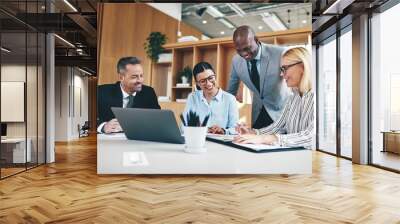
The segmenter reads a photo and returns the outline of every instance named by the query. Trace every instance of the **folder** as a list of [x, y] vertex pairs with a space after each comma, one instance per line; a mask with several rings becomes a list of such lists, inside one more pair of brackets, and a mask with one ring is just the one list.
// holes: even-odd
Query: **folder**
[[206, 139], [209, 141], [229, 146], [238, 149], [254, 153], [265, 153], [276, 152], [291, 151], [306, 150], [310, 150], [300, 146], [298, 147], [286, 147], [270, 145], [252, 144], [241, 144], [233, 143], [232, 141], [228, 141], [221, 139], [220, 139], [213, 137], [207, 137]]

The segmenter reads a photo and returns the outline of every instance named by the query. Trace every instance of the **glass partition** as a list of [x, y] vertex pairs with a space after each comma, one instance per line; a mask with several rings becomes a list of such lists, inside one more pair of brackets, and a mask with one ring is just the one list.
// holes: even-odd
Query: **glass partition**
[[[0, 147], [0, 179], [27, 170], [45, 162], [45, 61], [46, 57], [45, 46], [46, 43], [45, 34], [35, 29], [7, 14], [0, 12], [0, 18], [2, 21], [7, 20], [7, 23], [0, 22], [0, 35], [1, 55], [0, 60], [1, 74], [0, 78], [1, 84], [0, 88], [1, 92], [1, 135], [2, 135]], [[43, 9], [38, 5], [43, 5], [43, 1], [35, 1], [33, 2], [21, 1], [18, 4], [18, 12], [22, 14], [26, 12], [31, 13], [36, 13]], [[1, 2], [0, 6], [4, 6], [5, 2]]]
[[13, 33], [1, 33], [1, 45], [3, 50], [1, 52], [1, 108], [1, 122], [5, 127], [1, 142], [1, 176], [4, 177], [26, 170], [26, 162], [31, 162], [30, 141], [27, 141], [26, 108], [26, 91], [27, 87], [26, 83], [27, 71], [27, 50], [26, 45], [27, 37], [25, 32], [17, 32]]

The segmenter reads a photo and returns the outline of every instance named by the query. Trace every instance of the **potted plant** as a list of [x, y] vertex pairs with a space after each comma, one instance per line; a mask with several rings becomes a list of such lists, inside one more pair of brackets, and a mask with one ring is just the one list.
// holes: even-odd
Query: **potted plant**
[[167, 38], [165, 34], [163, 34], [160, 32], [151, 32], [149, 36], [146, 38], [147, 42], [145, 42], [144, 47], [146, 51], [147, 55], [153, 62], [157, 62], [159, 58], [159, 55], [164, 52], [164, 50], [163, 46], [166, 42]]
[[179, 71], [178, 72], [176, 78], [177, 76], [177, 83], [189, 84], [190, 85], [192, 81], [192, 71], [190, 67], [189, 66], [185, 66], [183, 70]]

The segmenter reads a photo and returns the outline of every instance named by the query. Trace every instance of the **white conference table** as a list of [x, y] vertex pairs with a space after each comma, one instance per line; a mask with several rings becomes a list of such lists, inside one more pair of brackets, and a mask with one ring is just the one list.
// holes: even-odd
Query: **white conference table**
[[124, 134], [115, 134], [111, 135], [97, 134], [97, 173], [100, 174], [311, 174], [312, 170], [312, 150], [307, 150], [289, 151], [262, 153], [253, 153], [212, 142], [206, 141], [207, 153], [195, 154], [187, 153], [183, 151], [185, 145], [143, 141], [127, 140]]

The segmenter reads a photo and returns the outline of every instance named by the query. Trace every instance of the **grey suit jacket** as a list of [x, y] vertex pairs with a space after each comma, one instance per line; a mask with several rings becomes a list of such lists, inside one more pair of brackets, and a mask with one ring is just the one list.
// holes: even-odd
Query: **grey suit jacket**
[[251, 80], [246, 60], [237, 54], [233, 57], [232, 62], [231, 75], [227, 92], [236, 95], [241, 80], [253, 93], [252, 102], [252, 123], [254, 124], [263, 106], [264, 106], [266, 110], [274, 121], [278, 119], [281, 114], [285, 104], [287, 97], [290, 93], [289, 89], [280, 74], [280, 66], [281, 56], [284, 48], [262, 43], [262, 47], [260, 63], [260, 92], [256, 89]]

